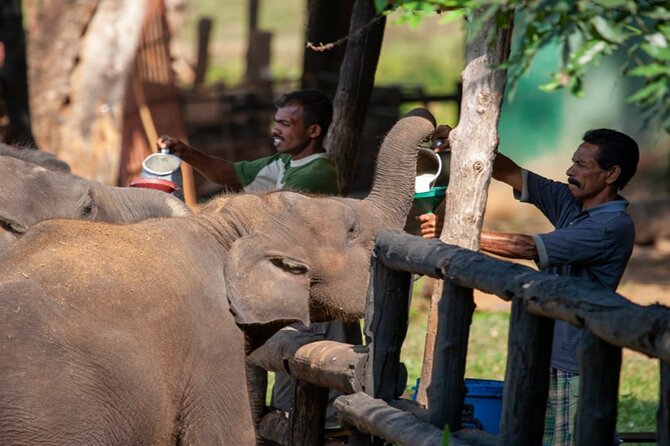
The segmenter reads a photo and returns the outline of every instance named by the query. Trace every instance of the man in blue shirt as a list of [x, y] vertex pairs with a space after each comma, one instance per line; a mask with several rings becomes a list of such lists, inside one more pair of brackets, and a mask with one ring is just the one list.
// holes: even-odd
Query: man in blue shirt
[[[585, 278], [611, 290], [616, 290], [632, 252], [635, 232], [633, 221], [626, 211], [628, 203], [619, 193], [634, 175], [639, 159], [638, 144], [627, 135], [610, 129], [598, 129], [586, 132], [581, 143], [572, 158], [572, 164], [566, 172], [567, 184], [550, 180], [523, 169], [504, 155], [498, 153], [493, 165], [493, 177], [511, 186], [517, 199], [535, 205], [556, 228], [551, 233], [533, 235], [481, 232], [480, 250], [509, 258], [534, 260], [540, 269], [560, 276]], [[550, 386], [544, 445], [572, 445], [579, 384], [579, 366], [577, 358], [577, 345], [584, 331], [562, 321], [556, 321], [551, 355]], [[439, 235], [441, 223], [433, 216], [421, 216], [423, 237]], [[449, 128], [442, 128], [441, 133], [448, 135]]]

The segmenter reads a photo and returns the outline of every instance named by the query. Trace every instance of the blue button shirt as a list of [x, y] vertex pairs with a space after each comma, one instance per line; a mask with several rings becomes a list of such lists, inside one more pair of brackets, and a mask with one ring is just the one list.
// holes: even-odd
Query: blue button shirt
[[[516, 197], [521, 201], [533, 204], [544, 214], [555, 227], [554, 231], [533, 236], [539, 255], [538, 265], [541, 270], [565, 277], [580, 277], [597, 283], [604, 287], [615, 291], [620, 281], [632, 252], [635, 233], [633, 221], [626, 211], [629, 202], [622, 198], [582, 211], [580, 202], [573, 197], [566, 184], [550, 180], [528, 171], [523, 170], [523, 189], [520, 195], [515, 191]], [[576, 347], [584, 331], [562, 321], [555, 321], [551, 366], [572, 373], [580, 373], [576, 353]]]

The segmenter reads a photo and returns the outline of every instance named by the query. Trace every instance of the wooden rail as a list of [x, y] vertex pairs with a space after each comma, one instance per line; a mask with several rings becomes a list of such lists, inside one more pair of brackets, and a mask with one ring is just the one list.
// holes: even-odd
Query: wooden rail
[[[370, 435], [402, 445], [440, 445], [443, 426], [429, 424], [437, 418], [432, 412], [444, 407], [423, 409], [399, 398], [406, 384], [406, 372], [399, 360], [401, 346], [406, 335], [412, 274], [421, 274], [449, 281], [461, 287], [478, 289], [512, 302], [500, 432], [495, 437], [483, 431], [451, 426], [450, 445], [541, 445], [548, 388], [548, 374], [553, 322], [557, 319], [589, 330], [579, 350], [582, 381], [576, 425], [576, 446], [614, 445], [621, 350], [623, 346], [660, 359], [661, 381], [656, 439], [658, 445], [670, 446], [670, 308], [660, 305], [641, 306], [585, 280], [552, 276], [521, 265], [503, 261], [466, 249], [409, 235], [401, 231], [387, 231], [378, 236], [373, 257], [365, 326], [366, 346], [351, 346], [328, 341], [311, 342], [302, 334], [286, 333], [265, 346], [271, 353], [255, 352], [249, 359], [267, 369], [286, 371], [315, 386], [331, 386], [350, 394], [337, 398], [335, 406], [342, 421], [354, 431], [349, 445], [377, 445]], [[280, 434], [269, 434], [264, 438], [283, 439], [280, 444], [310, 444], [299, 440], [300, 432], [290, 418], [281, 423]], [[458, 368], [434, 363], [432, 387], [440, 387], [438, 380], [464, 382], [463, 374], [453, 375]], [[441, 405], [453, 412], [462, 410], [463, 400], [450, 400]], [[308, 407], [304, 395], [294, 405], [298, 413]], [[436, 349], [467, 348], [467, 335], [463, 345], [436, 346]], [[439, 320], [446, 320], [445, 309], [455, 306], [440, 308]], [[319, 444], [321, 433], [313, 434], [312, 444]]]

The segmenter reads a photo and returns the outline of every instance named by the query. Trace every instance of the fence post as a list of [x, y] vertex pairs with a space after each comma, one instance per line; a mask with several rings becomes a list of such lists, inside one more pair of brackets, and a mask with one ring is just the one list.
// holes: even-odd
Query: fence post
[[462, 410], [465, 393], [464, 377], [470, 326], [475, 307], [472, 289], [458, 286], [444, 280], [442, 296], [438, 304], [438, 315], [432, 369], [432, 379], [427, 391], [428, 400], [429, 422], [442, 430], [448, 424], [452, 432], [461, 429]]
[[295, 379], [293, 385], [293, 404], [289, 416], [289, 440], [288, 444], [292, 446], [310, 446], [322, 444], [324, 436], [324, 428], [328, 399], [329, 389], [324, 387], [320, 387], [299, 379]]
[[657, 442], [658, 446], [670, 446], [670, 365], [660, 360], [659, 359], [660, 369], [660, 391], [659, 406], [657, 416]]
[[[364, 332], [369, 353], [366, 370], [365, 391], [371, 396], [388, 401], [398, 398], [405, 391], [407, 376], [406, 370], [400, 362], [400, 352], [407, 332], [412, 280], [410, 273], [392, 270], [384, 265], [379, 259], [379, 247], [375, 247], [371, 259], [371, 274], [367, 297]], [[355, 446], [364, 446], [381, 444], [380, 440], [354, 430], [349, 443]]]
[[554, 320], [530, 314], [521, 300], [513, 300], [509, 325], [508, 353], [503, 394], [503, 409], [501, 417], [501, 428], [498, 439], [500, 445], [530, 446], [541, 444], [544, 431], [545, 412], [548, 393], [550, 361]]
[[407, 376], [406, 370], [400, 362], [400, 352], [407, 333], [409, 308], [411, 299], [412, 278], [410, 273], [392, 270], [385, 266], [379, 259], [378, 247], [372, 257], [371, 285], [368, 290], [368, 301], [365, 318], [365, 332], [369, 347], [367, 384], [373, 386], [366, 389], [366, 393], [388, 402], [399, 397], [405, 391]]
[[621, 348], [614, 346], [599, 338], [589, 330], [585, 332], [578, 346], [578, 354], [580, 366], [580, 379], [579, 400], [575, 425], [575, 434], [576, 438], [574, 442], [575, 446], [614, 445], [617, 414], [619, 377], [621, 366]]

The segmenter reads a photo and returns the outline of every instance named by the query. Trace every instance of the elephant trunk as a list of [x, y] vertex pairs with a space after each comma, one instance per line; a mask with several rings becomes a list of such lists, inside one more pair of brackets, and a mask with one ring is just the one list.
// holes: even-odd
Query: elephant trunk
[[189, 216], [193, 213], [182, 201], [167, 193], [149, 189], [114, 187], [99, 185], [93, 185], [91, 192], [92, 220], [120, 224], [136, 223], [151, 218]]
[[436, 125], [435, 119], [429, 111], [425, 109], [418, 108], [411, 111], [397, 122], [385, 137], [378, 155], [373, 185], [370, 193], [365, 201], [371, 206], [377, 209], [384, 227], [391, 228], [399, 228], [403, 226], [411, 206], [415, 188], [417, 149], [420, 143], [430, 136]]

